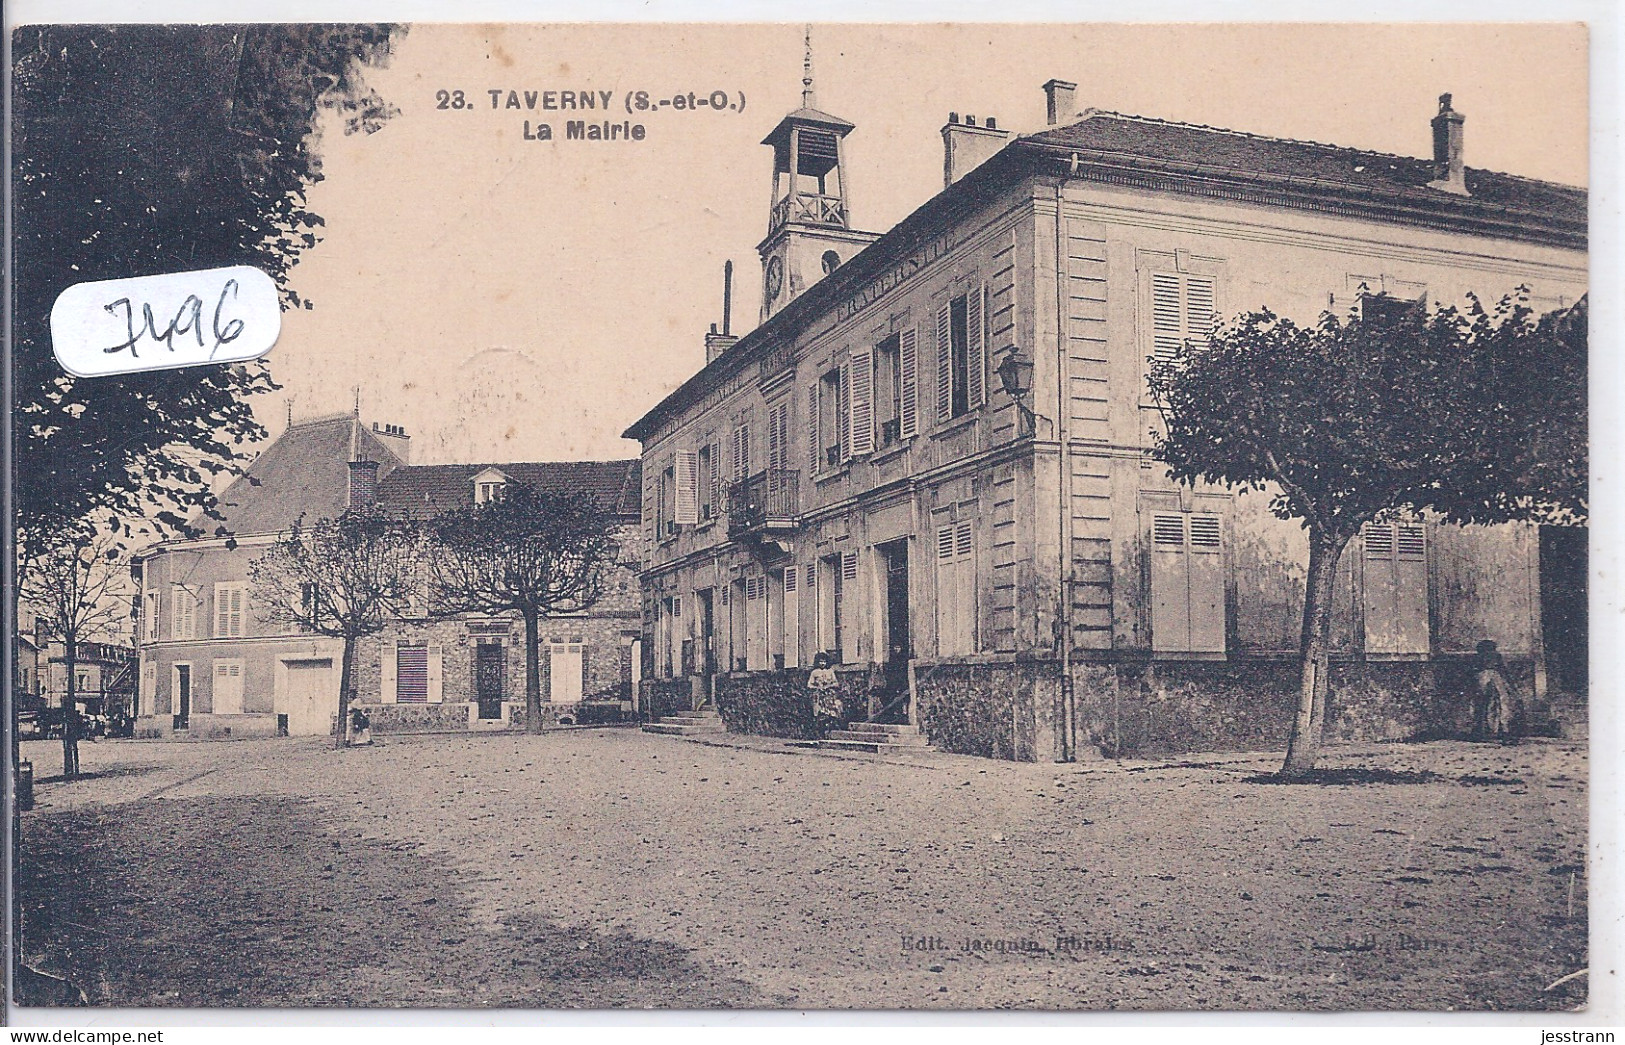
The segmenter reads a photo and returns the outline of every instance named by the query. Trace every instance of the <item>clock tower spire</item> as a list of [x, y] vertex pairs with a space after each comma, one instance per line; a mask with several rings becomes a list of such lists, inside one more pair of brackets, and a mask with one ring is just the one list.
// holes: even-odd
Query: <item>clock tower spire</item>
[[852, 229], [843, 140], [855, 125], [817, 109], [809, 25], [805, 33], [801, 107], [785, 116], [762, 143], [773, 148], [774, 166], [767, 237], [757, 247], [763, 263], [762, 320], [766, 320], [802, 292], [879, 237], [875, 234]]

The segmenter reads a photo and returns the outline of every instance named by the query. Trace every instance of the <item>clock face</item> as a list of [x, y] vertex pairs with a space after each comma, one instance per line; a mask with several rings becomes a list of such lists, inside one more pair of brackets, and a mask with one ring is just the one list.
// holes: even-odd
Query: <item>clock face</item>
[[783, 259], [779, 256], [772, 256], [767, 263], [765, 273], [765, 291], [769, 300], [777, 299], [783, 285]]

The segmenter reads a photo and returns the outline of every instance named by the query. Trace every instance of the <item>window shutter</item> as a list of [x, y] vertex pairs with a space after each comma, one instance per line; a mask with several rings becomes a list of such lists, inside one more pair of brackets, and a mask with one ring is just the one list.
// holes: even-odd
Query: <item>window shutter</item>
[[381, 677], [381, 689], [380, 696], [381, 702], [392, 704], [397, 701], [397, 643], [388, 641], [382, 646]]
[[798, 584], [800, 568], [793, 565], [786, 567], [783, 576], [783, 642], [784, 666], [788, 668], [799, 667], [800, 630], [799, 623], [799, 597]]
[[581, 692], [584, 699], [590, 693], [589, 684], [589, 669], [588, 665], [589, 653], [589, 645], [583, 642], [580, 647], [581, 675]]
[[817, 474], [821, 470], [823, 454], [819, 426], [819, 382], [815, 380], [808, 388], [806, 420], [806, 426], [809, 448], [809, 475]]
[[1378, 524], [1374, 523], [1365, 525], [1363, 533], [1366, 559], [1372, 561], [1387, 561], [1393, 559], [1394, 549], [1394, 536], [1391, 524]]
[[967, 295], [966, 321], [967, 327], [967, 409], [975, 409], [985, 403], [986, 350], [984, 324], [984, 287], [978, 283]]
[[1175, 357], [1184, 338], [1184, 328], [1181, 305], [1180, 276], [1173, 274], [1157, 273], [1152, 275], [1153, 356], [1156, 361], [1165, 361]]
[[849, 367], [851, 376], [850, 395], [851, 411], [850, 456], [870, 455], [874, 449], [874, 371], [872, 349], [863, 347], [853, 351]]
[[788, 433], [790, 410], [790, 401], [786, 397], [770, 407], [768, 436], [769, 440], [768, 467], [773, 470], [786, 470], [789, 466], [789, 438]]
[[1192, 653], [1223, 653], [1226, 647], [1224, 570], [1223, 565], [1221, 520], [1217, 514], [1193, 513], [1189, 516], [1189, 546], [1186, 561], [1189, 590], [1188, 596], [1189, 648]]
[[856, 551], [842, 551], [841, 556], [841, 571], [843, 581], [849, 581], [856, 580], [858, 569], [858, 557]]
[[1189, 340], [1205, 345], [1214, 323], [1215, 309], [1215, 284], [1212, 279], [1191, 276], [1185, 278], [1185, 296], [1186, 335]]
[[840, 458], [844, 462], [852, 456], [853, 430], [852, 360], [848, 358], [842, 360], [839, 366], [839, 383], [843, 394], [839, 397], [840, 415], [836, 420], [840, 433]]
[[748, 424], [743, 423], [736, 426], [734, 430], [733, 474], [736, 481], [748, 478], [750, 474], [750, 444]]
[[1151, 585], [1151, 625], [1153, 650], [1157, 652], [1188, 652], [1190, 648], [1189, 572], [1186, 553], [1186, 516], [1182, 513], [1154, 513], [1152, 521]]
[[428, 646], [427, 651], [427, 702], [437, 704], [442, 703], [443, 696], [442, 689], [442, 646]]
[[902, 331], [900, 338], [899, 357], [900, 379], [900, 407], [899, 430], [901, 439], [909, 439], [918, 433], [918, 349], [916, 328], [910, 326]]
[[219, 637], [225, 637], [229, 635], [229, 588], [225, 585], [216, 585], [214, 589], [215, 595], [215, 619], [214, 636]]
[[712, 514], [713, 518], [721, 512], [723, 481], [723, 454], [721, 442], [719, 438], [711, 444], [710, 463], [710, 477]]
[[937, 357], [937, 423], [944, 424], [952, 418], [952, 363], [951, 306], [945, 302], [938, 310], [936, 322]]
[[1424, 654], [1430, 651], [1431, 643], [1428, 613], [1428, 577], [1425, 527], [1418, 523], [1371, 523], [1362, 530], [1365, 563], [1363, 600], [1365, 609], [1365, 642], [1367, 652], [1387, 654]]
[[698, 521], [697, 456], [694, 451], [678, 451], [675, 456], [675, 523], [683, 525], [695, 525]]
[[244, 634], [243, 622], [245, 597], [246, 593], [243, 587], [239, 585], [231, 589], [231, 603], [230, 632], [231, 636], [240, 636]]

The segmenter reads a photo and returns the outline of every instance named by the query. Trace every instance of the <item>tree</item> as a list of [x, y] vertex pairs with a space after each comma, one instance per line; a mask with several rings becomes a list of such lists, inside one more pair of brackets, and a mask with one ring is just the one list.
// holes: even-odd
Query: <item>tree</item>
[[354, 682], [356, 642], [361, 638], [381, 632], [389, 621], [405, 612], [421, 584], [421, 541], [414, 526], [373, 505], [349, 510], [336, 519], [323, 519], [307, 528], [299, 522], [249, 567], [254, 599], [268, 621], [343, 640], [335, 738], [337, 748], [347, 744], [347, 721]]
[[544, 492], [518, 482], [508, 482], [501, 496], [480, 504], [443, 513], [432, 522], [434, 549], [429, 570], [432, 606], [438, 614], [518, 612], [525, 625], [527, 731], [541, 732], [539, 621], [557, 614], [587, 610], [600, 598], [618, 554], [613, 518], [603, 507], [577, 494]]
[[81, 643], [113, 638], [119, 621], [128, 617], [127, 574], [118, 537], [109, 526], [85, 539], [78, 528], [68, 528], [49, 539], [37, 539], [33, 553], [21, 563], [18, 599], [33, 606], [53, 637], [63, 642], [66, 683], [62, 700], [63, 777], [70, 780], [79, 776], [77, 693], [77, 663]]
[[1334, 577], [1343, 550], [1366, 523], [1396, 512], [1430, 511], [1455, 522], [1491, 523], [1519, 519], [1583, 519], [1585, 514], [1585, 311], [1536, 319], [1520, 298], [1506, 297], [1490, 312], [1474, 298], [1467, 310], [1427, 307], [1377, 296], [1344, 320], [1329, 313], [1307, 329], [1266, 310], [1245, 315], [1204, 343], [1191, 343], [1152, 368], [1150, 385], [1165, 425], [1156, 435], [1156, 454], [1176, 480], [1271, 492], [1274, 515], [1300, 520], [1308, 532], [1310, 549], [1300, 644], [1302, 659], [1300, 696], [1281, 776], [1302, 777], [1315, 765], [1326, 709], [1330, 612]]
[[210, 478], [241, 466], [243, 445], [266, 434], [251, 412], [250, 398], [275, 388], [266, 361], [82, 379], [64, 373], [51, 354], [48, 323], [53, 301], [77, 282], [240, 264], [259, 266], [281, 286], [284, 307], [311, 306], [290, 288], [288, 273], [324, 222], [305, 204], [308, 187], [322, 178], [317, 132], [323, 112], [336, 112], [345, 132], [376, 130], [393, 112], [361, 79], [366, 67], [384, 62], [397, 29], [389, 26], [297, 25], [217, 26], [121, 26], [49, 25], [18, 27], [13, 34], [13, 378], [16, 520], [25, 541], [105, 513], [128, 519], [145, 513], [167, 528], [179, 529], [191, 510], [211, 511]]

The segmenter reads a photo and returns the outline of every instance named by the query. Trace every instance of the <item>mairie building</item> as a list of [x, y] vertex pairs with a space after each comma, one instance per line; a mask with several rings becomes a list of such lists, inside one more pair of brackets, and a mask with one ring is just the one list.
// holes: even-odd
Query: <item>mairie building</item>
[[[1447, 96], [1418, 115], [1417, 139], [1434, 153], [1414, 158], [1081, 108], [1070, 83], [1044, 84], [1048, 126], [1019, 136], [990, 118], [950, 115], [943, 131], [945, 187], [883, 235], [858, 229], [845, 173], [852, 124], [816, 108], [809, 78], [803, 104], [768, 133], [773, 190], [761, 255], [762, 322], [745, 336], [709, 335], [705, 366], [627, 429], [642, 445], [642, 523], [651, 554], [643, 578], [651, 715], [714, 706], [729, 730], [816, 738], [805, 673], [820, 650], [837, 662], [846, 719], [913, 724], [938, 749], [1029, 761], [1192, 749], [1284, 747], [1297, 694], [1297, 652], [1308, 555], [1304, 530], [1269, 513], [1270, 494], [1174, 483], [1153, 459], [1147, 363], [1239, 313], [1265, 308], [1310, 324], [1327, 310], [1493, 301], [1521, 286], [1540, 312], [1574, 305], [1587, 289], [1586, 191], [1466, 166], [1465, 119]], [[1348, 547], [1337, 584], [1329, 741], [1396, 739], [1459, 732], [1471, 719], [1467, 659], [1481, 639], [1496, 641], [1526, 702], [1584, 698], [1585, 533], [1515, 525], [1463, 528], [1420, 516], [1372, 525]]]

